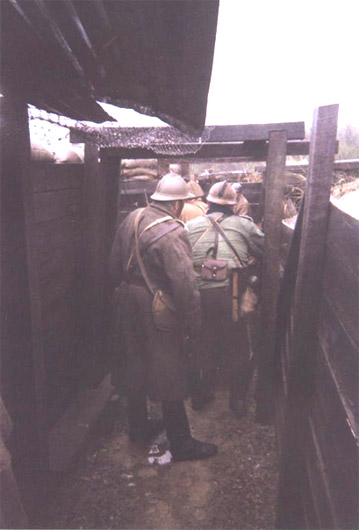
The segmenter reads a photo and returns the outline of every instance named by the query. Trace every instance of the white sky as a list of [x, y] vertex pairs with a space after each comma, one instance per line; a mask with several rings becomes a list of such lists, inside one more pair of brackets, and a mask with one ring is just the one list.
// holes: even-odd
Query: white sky
[[[206, 124], [215, 125], [305, 121], [307, 130], [311, 125], [314, 110], [317, 106], [339, 103], [339, 126], [349, 124], [359, 128], [359, 0], [220, 0], [220, 6], [212, 77], [208, 99]], [[137, 125], [152, 126], [163, 124], [159, 119], [138, 115], [135, 111], [121, 109], [116, 116], [123, 126]]]
[[339, 123], [359, 126], [359, 0], [220, 0], [220, 5], [214, 61], [207, 110], [207, 125], [226, 124], [265, 123], [287, 121], [305, 121], [311, 125], [314, 110], [317, 106], [339, 103]]

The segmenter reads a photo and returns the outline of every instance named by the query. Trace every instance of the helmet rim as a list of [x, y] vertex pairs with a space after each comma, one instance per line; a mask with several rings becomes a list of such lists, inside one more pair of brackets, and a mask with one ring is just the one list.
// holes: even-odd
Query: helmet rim
[[[153, 200], [167, 202], [178, 200], [187, 200], [195, 198], [194, 194], [189, 192], [187, 188], [186, 183], [180, 175], [172, 173], [168, 173], [161, 178], [158, 183], [155, 192], [149, 197]], [[181, 189], [172, 191], [170, 188], [167, 192], [166, 188], [168, 185], [172, 187], [176, 187]]]
[[[237, 201], [237, 195], [234, 189], [231, 184], [226, 181], [216, 183], [211, 187], [207, 196], [207, 201], [213, 203], [221, 205], [236, 205]], [[220, 187], [221, 188], [225, 182], [229, 185], [228, 192], [229, 190], [233, 191], [233, 198], [226, 198], [225, 195], [221, 196], [218, 196]]]

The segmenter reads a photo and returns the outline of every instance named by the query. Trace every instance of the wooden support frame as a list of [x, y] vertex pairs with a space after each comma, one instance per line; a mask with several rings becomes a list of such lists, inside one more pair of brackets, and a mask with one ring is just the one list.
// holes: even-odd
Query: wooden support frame
[[[195, 152], [189, 152], [185, 154], [172, 155], [157, 153], [154, 150], [140, 147], [131, 148], [119, 147], [111, 147], [101, 148], [101, 152], [106, 153], [106, 156], [124, 159], [142, 159], [155, 158], [161, 161], [164, 160], [163, 164], [168, 164], [170, 160], [194, 160], [199, 161], [208, 159], [233, 158], [239, 158], [250, 161], [267, 161], [269, 145], [268, 141], [260, 141], [252, 141], [225, 143], [204, 143], [202, 147]], [[310, 146], [308, 141], [293, 141], [287, 143], [287, 155], [308, 155]], [[189, 144], [182, 144], [182, 148], [184, 152], [189, 151], [194, 151], [196, 146]], [[171, 147], [162, 145], [161, 148]]]
[[[288, 140], [303, 140], [305, 136], [305, 126], [304, 122], [289, 122], [287, 123], [257, 124], [231, 125], [229, 126], [208, 126], [204, 128], [203, 138], [207, 138], [205, 143], [233, 142], [250, 141], [268, 141], [270, 132], [286, 130]], [[70, 141], [74, 143], [91, 142], [91, 129], [87, 132], [82, 133], [78, 130], [76, 131], [71, 131], [70, 137]], [[140, 128], [121, 128], [120, 131], [125, 135], [131, 135], [136, 131], [144, 135], [153, 135], [156, 128], [150, 127], [148, 128], [142, 127]], [[106, 136], [106, 128], [102, 128], [101, 132]], [[166, 132], [166, 128], [157, 128], [161, 133], [161, 129]], [[107, 130], [109, 133], [113, 132], [113, 128]], [[159, 140], [155, 143], [164, 143]], [[94, 135], [99, 133], [94, 130]]]

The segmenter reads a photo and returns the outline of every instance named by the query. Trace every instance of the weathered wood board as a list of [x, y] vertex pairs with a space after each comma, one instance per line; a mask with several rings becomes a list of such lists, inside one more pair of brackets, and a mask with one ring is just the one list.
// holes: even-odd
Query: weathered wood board
[[[359, 488], [358, 484], [359, 448], [358, 425], [359, 391], [358, 383], [359, 379], [358, 324], [359, 319], [358, 272], [359, 238], [359, 222], [332, 204], [329, 210], [326, 249], [315, 356], [314, 392], [308, 413], [296, 428], [304, 442], [304, 467], [299, 499], [297, 499], [303, 522], [303, 528], [336, 528], [357, 529], [359, 520]], [[292, 361], [292, 333], [291, 318], [293, 311], [292, 306], [288, 315], [286, 337], [282, 344], [278, 368], [278, 391], [276, 397], [276, 426], [278, 433], [283, 432], [285, 421], [285, 404], [288, 398], [288, 379]], [[282, 266], [285, 266], [294, 226], [283, 223], [282, 232]], [[278, 436], [279, 452], [283, 450], [281, 436]]]

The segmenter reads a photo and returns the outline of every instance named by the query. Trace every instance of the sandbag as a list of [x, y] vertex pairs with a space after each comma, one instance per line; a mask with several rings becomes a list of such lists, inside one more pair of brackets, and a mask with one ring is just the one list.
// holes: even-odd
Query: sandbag
[[31, 144], [31, 158], [33, 162], [42, 162], [51, 163], [55, 162], [55, 160], [54, 153], [46, 146], [37, 142], [32, 141]]
[[70, 164], [83, 163], [84, 158], [81, 155], [79, 150], [74, 147], [70, 144], [60, 145], [56, 148], [55, 155], [55, 163], [64, 164]]
[[147, 175], [151, 177], [156, 178], [158, 175], [157, 169], [153, 169], [147, 168], [141, 166], [141, 167], [134, 168], [132, 169], [128, 169], [126, 168], [121, 171], [121, 173], [125, 178], [129, 178], [143, 175]]
[[134, 169], [140, 167], [144, 168], [148, 168], [157, 169], [158, 164], [157, 159], [125, 159], [121, 161], [121, 169]]

